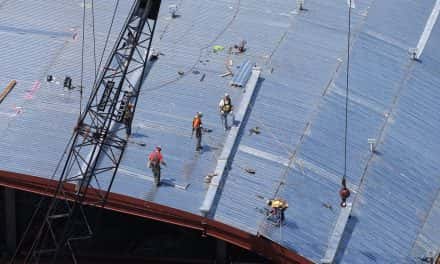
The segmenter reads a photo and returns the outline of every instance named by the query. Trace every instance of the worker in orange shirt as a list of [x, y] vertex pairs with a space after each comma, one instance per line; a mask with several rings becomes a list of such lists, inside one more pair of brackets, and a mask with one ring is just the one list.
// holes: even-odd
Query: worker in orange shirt
[[203, 130], [202, 123], [202, 114], [201, 112], [197, 112], [197, 113], [193, 119], [192, 126], [192, 134], [193, 136], [195, 131], [196, 141], [197, 139], [196, 147], [196, 151], [200, 151], [202, 148], [201, 144], [202, 136], [202, 128]]
[[165, 166], [166, 166], [166, 164], [163, 159], [163, 157], [161, 153], [161, 147], [157, 146], [154, 151], [151, 152], [149, 156], [148, 163], [149, 168], [151, 168], [153, 173], [154, 178], [154, 182], [156, 186], [159, 186], [160, 182], [161, 172], [161, 164]]

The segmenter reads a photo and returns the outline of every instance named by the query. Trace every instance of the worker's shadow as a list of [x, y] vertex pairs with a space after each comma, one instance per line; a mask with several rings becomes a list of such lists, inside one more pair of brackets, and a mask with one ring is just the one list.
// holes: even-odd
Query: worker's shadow
[[207, 145], [203, 145], [203, 147], [201, 151], [201, 153], [208, 153], [219, 149], [218, 147], [214, 147]]
[[165, 178], [163, 179], [162, 179], [160, 183], [160, 187], [170, 187], [174, 188], [176, 185], [176, 180], [173, 178]]
[[292, 220], [286, 219], [284, 223], [283, 222], [283, 227], [290, 229], [298, 229], [298, 225]]
[[132, 133], [131, 136], [133, 138], [148, 138], [148, 137], [147, 135], [136, 132], [137, 133]]
[[355, 228], [358, 222], [358, 218], [355, 216], [350, 216], [346, 225], [346, 227], [342, 235], [342, 238], [340, 243], [339, 250], [338, 250], [333, 263], [337, 264], [341, 262], [343, 256], [352, 236], [353, 231]]

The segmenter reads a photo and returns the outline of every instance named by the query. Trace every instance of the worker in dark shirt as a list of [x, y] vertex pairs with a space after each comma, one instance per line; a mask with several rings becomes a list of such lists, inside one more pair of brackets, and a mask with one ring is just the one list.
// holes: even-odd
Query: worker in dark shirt
[[131, 135], [131, 126], [132, 122], [133, 114], [134, 105], [131, 103], [129, 103], [125, 109], [124, 117], [123, 120], [126, 126], [128, 136], [129, 135]]

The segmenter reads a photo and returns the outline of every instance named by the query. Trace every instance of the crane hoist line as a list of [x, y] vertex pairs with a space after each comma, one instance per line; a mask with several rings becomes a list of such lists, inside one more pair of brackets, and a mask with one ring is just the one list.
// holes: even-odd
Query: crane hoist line
[[[73, 133], [73, 138], [58, 174], [59, 179], [56, 191], [49, 202], [48, 209], [43, 214], [43, 222], [31, 223], [36, 231], [31, 236], [23, 238], [29, 243], [21, 243], [15, 255], [20, 254], [25, 255], [24, 263], [37, 263], [41, 261], [55, 263], [61, 258], [66, 262], [66, 257], [72, 263], [77, 263], [77, 259], [74, 253], [75, 244], [93, 236], [92, 224], [87, 218], [84, 208], [84, 201], [89, 191], [99, 198], [94, 202], [94, 206], [103, 207], [107, 199], [131, 132], [131, 125], [141, 88], [147, 72], [146, 68], [149, 63], [149, 55], [161, 2], [160, 0], [135, 0], [124, 25], [89, 97], [85, 109], [81, 114]], [[75, 192], [65, 187], [70, 183], [76, 185]], [[15, 256], [10, 263], [15, 263]]]

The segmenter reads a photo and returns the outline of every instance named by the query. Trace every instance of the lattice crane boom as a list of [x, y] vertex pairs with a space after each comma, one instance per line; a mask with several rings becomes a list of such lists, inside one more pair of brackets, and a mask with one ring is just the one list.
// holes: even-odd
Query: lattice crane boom
[[[50, 202], [48, 210], [45, 215], [43, 224], [39, 228], [36, 236], [27, 252], [25, 263], [38, 263], [42, 257], [49, 257], [53, 263], [57, 261], [58, 256], [68, 249], [73, 263], [77, 263], [73, 248], [73, 242], [89, 238], [94, 234], [87, 218], [83, 206], [89, 191], [94, 191], [93, 197], [99, 197], [93, 204], [97, 206], [104, 206], [113, 183], [131, 131], [131, 123], [136, 107], [139, 94], [146, 72], [151, 45], [161, 1], [157, 0], [135, 0], [127, 19], [111, 53], [92, 91], [86, 106], [74, 130], [73, 139], [60, 174], [56, 191]], [[74, 192], [69, 185], [74, 184], [76, 187]]]

